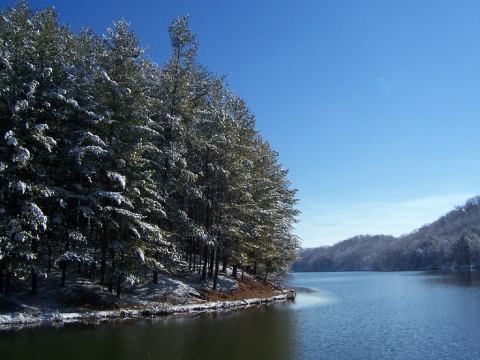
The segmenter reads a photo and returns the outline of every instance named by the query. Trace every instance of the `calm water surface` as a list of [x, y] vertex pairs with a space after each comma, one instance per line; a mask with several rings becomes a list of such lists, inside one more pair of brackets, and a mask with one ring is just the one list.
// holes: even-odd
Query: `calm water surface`
[[105, 323], [101, 325], [70, 325], [58, 328], [47, 327], [0, 332], [0, 359], [68, 359], [113, 359], [117, 360], [178, 359], [419, 359], [480, 359], [480, 278], [478, 274], [413, 272], [396, 273], [298, 273], [291, 275], [290, 285], [300, 288], [295, 303], [282, 304], [235, 312], [158, 320], [131, 320]]

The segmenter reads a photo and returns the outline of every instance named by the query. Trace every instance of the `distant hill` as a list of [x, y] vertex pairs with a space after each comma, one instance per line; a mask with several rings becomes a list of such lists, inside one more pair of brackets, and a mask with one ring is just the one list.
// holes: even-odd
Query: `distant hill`
[[415, 270], [441, 268], [456, 268], [480, 265], [480, 197], [476, 197], [467, 201], [465, 205], [454, 209], [434, 222], [418, 229], [409, 234], [399, 237], [383, 235], [361, 235], [340, 242], [332, 246], [303, 249], [300, 253], [299, 258], [292, 266], [292, 271], [345, 271], [368, 270]]

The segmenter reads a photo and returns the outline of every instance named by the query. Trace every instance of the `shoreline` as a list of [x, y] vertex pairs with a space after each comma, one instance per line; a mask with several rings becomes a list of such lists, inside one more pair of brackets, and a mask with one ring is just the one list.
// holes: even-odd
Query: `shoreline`
[[256, 298], [227, 301], [215, 301], [203, 303], [197, 303], [182, 305], [174, 305], [150, 306], [139, 309], [99, 310], [79, 312], [43, 312], [35, 314], [31, 314], [23, 312], [14, 312], [10, 314], [0, 314], [0, 330], [14, 329], [17, 327], [30, 326], [28, 327], [57, 324], [64, 324], [86, 322], [99, 322], [118, 319], [127, 319], [144, 318], [165, 317], [170, 315], [191, 314], [214, 312], [229, 311], [239, 309], [244, 309], [256, 306], [265, 305], [293, 300], [295, 299], [296, 293], [294, 289], [283, 289], [276, 295], [263, 298]]
[[435, 267], [430, 268], [418, 269], [398, 269], [382, 270], [368, 269], [346, 270], [318, 270], [292, 271], [291, 274], [298, 273], [336, 273], [349, 272], [347, 273], [356, 272], [364, 273], [369, 272], [382, 273], [405, 272], [418, 272], [439, 271], [443, 271], [463, 273], [470, 272], [480, 272], [480, 266], [472, 266], [470, 267], [461, 268], [457, 267], [439, 267], [435, 268]]

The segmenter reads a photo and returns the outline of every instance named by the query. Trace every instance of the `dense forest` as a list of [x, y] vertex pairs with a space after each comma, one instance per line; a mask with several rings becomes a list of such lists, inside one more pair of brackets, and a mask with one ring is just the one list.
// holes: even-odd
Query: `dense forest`
[[357, 236], [332, 246], [307, 249], [301, 251], [299, 260], [293, 264], [293, 271], [315, 271], [380, 270], [384, 271], [397, 270], [412, 270], [480, 267], [480, 197], [469, 199], [464, 206], [458, 207], [431, 224], [426, 225], [411, 233], [398, 238], [382, 235], [371, 236], [367, 235]]
[[295, 192], [287, 178], [287, 171], [280, 166], [277, 154], [255, 129], [255, 120], [245, 103], [228, 89], [223, 78], [208, 72], [196, 59], [198, 45], [185, 17], [175, 18], [169, 29], [172, 56], [160, 67], [146, 56], [135, 34], [125, 21], [116, 22], [102, 36], [85, 29], [77, 34], [59, 23], [55, 9], [32, 11], [24, 1], [1, 12], [0, 21], [0, 288], [6, 295], [27, 287], [35, 294], [52, 272], [58, 275], [58, 288], [66, 285], [73, 274], [101, 284], [119, 296], [126, 284], [157, 281], [162, 272], [174, 272], [179, 263], [185, 264], [203, 280], [211, 278], [216, 289], [218, 273], [229, 267], [235, 278], [240, 270], [265, 278], [286, 269], [297, 253], [298, 241], [292, 229], [297, 214]]

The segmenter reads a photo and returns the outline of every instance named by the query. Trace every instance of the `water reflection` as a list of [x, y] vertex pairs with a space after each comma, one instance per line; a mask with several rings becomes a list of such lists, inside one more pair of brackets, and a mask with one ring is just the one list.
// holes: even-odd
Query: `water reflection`
[[330, 292], [318, 289], [308, 288], [300, 288], [294, 287], [297, 293], [296, 300], [291, 303], [289, 307], [290, 310], [295, 310], [302, 309], [307, 307], [316, 306], [326, 305], [334, 303], [336, 299], [334, 294]]
[[296, 320], [291, 312], [281, 310], [289, 305], [280, 305], [224, 313], [215, 313], [205, 314], [195, 317], [184, 317], [159, 320], [137, 320], [106, 323], [99, 326], [85, 325], [68, 325], [58, 329], [49, 327], [30, 329], [14, 332], [8, 332], [0, 334], [0, 359], [36, 359], [40, 353], [42, 358], [51, 360], [60, 359], [114, 359], [118, 360], [177, 359], [292, 359], [297, 358], [294, 338]]
[[0, 359], [66, 359], [70, 360], [83, 359], [147, 360], [152, 359], [316, 359], [326, 360], [349, 359], [363, 360], [378, 359], [400, 360], [407, 359], [420, 360], [457, 359], [480, 360], [480, 277], [478, 272], [431, 272], [366, 273], [320, 273], [294, 274], [289, 280], [290, 285], [297, 288], [297, 298], [295, 302], [233, 312], [204, 314], [193, 317], [173, 317], [168, 319], [124, 321], [105, 323], [99, 326], [85, 325], [71, 325], [60, 328], [36, 328], [13, 332], [0, 332]]
[[480, 288], [480, 274], [478, 270], [442, 270], [434, 270], [421, 273], [416, 273], [416, 275], [421, 275], [425, 282], [429, 283], [433, 285], [445, 285], [459, 287], [476, 287]]

